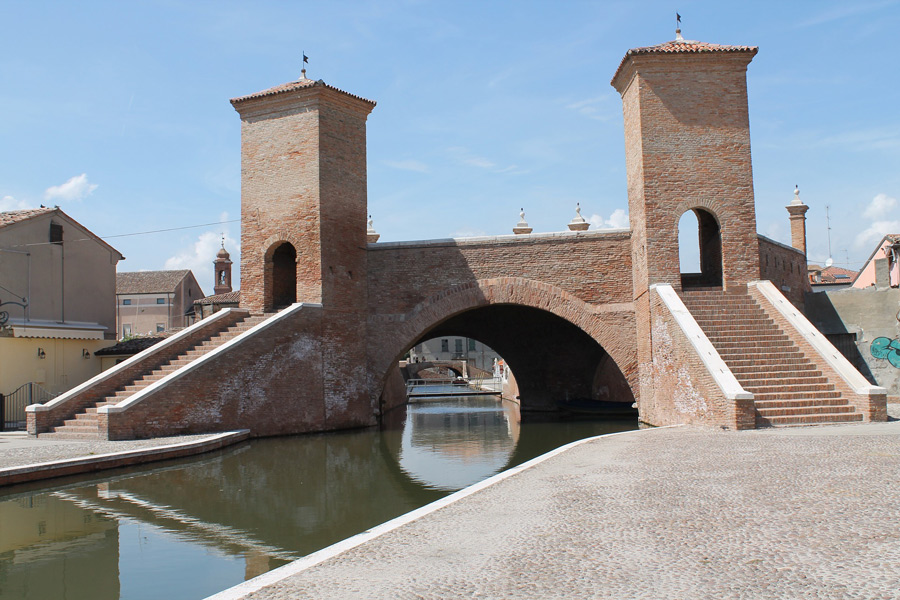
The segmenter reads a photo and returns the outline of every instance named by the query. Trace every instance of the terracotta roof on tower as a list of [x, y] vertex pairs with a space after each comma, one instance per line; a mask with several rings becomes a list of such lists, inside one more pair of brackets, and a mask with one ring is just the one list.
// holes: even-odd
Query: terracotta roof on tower
[[1, 212], [0, 213], [0, 227], [4, 227], [16, 223], [32, 218], [36, 216], [57, 210], [56, 208], [40, 208], [36, 209], [29, 209]]
[[627, 51], [613, 77], [612, 82], [617, 78], [628, 58], [636, 55], [657, 54], [674, 54], [685, 53], [689, 54], [710, 53], [751, 53], [755, 55], [758, 51], [758, 46], [740, 46], [724, 45], [701, 42], [693, 40], [675, 40], [652, 46], [634, 48]]
[[314, 80], [306, 78], [302, 78], [295, 81], [283, 84], [251, 94], [234, 98], [229, 101], [234, 105], [247, 100], [275, 95], [305, 88], [321, 86], [341, 93], [356, 99], [369, 103], [375, 107], [376, 102], [348, 92], [327, 84], [322, 79]]

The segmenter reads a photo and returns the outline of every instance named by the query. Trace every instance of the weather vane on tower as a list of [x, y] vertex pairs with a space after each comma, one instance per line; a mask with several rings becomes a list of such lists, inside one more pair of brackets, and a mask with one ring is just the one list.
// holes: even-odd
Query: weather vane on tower
[[307, 79], [306, 74], [306, 64], [308, 64], [308, 58], [306, 54], [305, 56], [305, 51], [302, 51], [302, 64], [301, 75], [302, 75], [301, 79]]

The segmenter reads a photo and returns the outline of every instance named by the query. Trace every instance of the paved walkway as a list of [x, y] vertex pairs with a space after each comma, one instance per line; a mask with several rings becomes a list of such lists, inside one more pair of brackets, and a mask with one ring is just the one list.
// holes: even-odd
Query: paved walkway
[[[327, 549], [214, 597], [262, 600], [301, 598], [637, 598], [656, 599], [743, 598], [900, 599], [900, 421], [891, 423], [734, 432], [688, 428], [669, 428], [619, 434], [582, 443], [415, 520], [383, 526], [384, 533], [359, 545], [352, 537], [341, 554]], [[251, 589], [266, 581], [270, 584], [255, 592]]]
[[19, 432], [14, 433], [0, 433], [0, 468], [7, 468], [103, 454], [153, 448], [177, 443], [198, 441], [210, 437], [210, 434], [157, 438], [145, 440], [117, 441], [95, 440], [59, 440], [35, 438]]

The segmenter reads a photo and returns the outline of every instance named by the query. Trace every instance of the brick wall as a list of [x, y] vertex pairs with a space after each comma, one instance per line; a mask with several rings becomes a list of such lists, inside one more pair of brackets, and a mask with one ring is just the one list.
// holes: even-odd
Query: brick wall
[[372, 413], [366, 406], [354, 415], [346, 411], [336, 414], [324, 404], [326, 378], [335, 376], [335, 370], [343, 370], [344, 364], [323, 364], [322, 346], [325, 311], [316, 306], [295, 306], [279, 319], [261, 330], [248, 332], [222, 348], [198, 360], [195, 367], [121, 412], [101, 413], [101, 429], [106, 431], [110, 439], [126, 439], [249, 428], [254, 436], [323, 431], [374, 424]]
[[807, 270], [807, 260], [805, 254], [799, 250], [759, 235], [759, 258], [760, 278], [771, 281], [795, 306], [802, 309], [804, 300], [804, 294], [811, 291]]

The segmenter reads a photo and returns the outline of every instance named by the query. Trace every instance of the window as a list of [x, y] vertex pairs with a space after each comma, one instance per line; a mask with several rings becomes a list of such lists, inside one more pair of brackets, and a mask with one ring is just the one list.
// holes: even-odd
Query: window
[[123, 337], [128, 337], [132, 335], [132, 325], [128, 323], [124, 324], [123, 325]]
[[447, 339], [442, 339], [441, 342], [441, 351], [444, 352], [449, 352], [449, 340]]
[[156, 331], [157, 333], [164, 332], [165, 330], [165, 323], [156, 323]]
[[476, 349], [476, 340], [469, 338], [468, 341], [468, 350], [471, 351], [475, 351]]
[[458, 337], [455, 341], [455, 352], [458, 354], [462, 354], [463, 350], [463, 340], [459, 338]]
[[156, 304], [159, 305], [165, 304], [165, 298], [157, 298], [156, 300]]
[[127, 306], [132, 304], [132, 300], [130, 299], [123, 299], [122, 304]]

